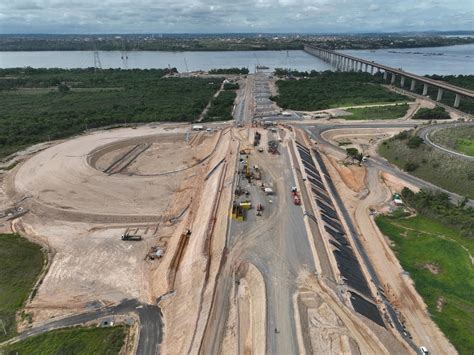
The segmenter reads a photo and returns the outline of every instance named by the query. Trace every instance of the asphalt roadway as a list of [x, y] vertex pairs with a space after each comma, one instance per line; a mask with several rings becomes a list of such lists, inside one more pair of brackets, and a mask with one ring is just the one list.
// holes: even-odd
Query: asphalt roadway
[[[329, 130], [340, 129], [385, 128], [413, 128], [419, 124], [413, 123], [388, 123], [366, 123], [350, 124], [340, 123], [311, 125], [305, 124], [301, 124], [304, 128], [317, 143], [337, 153], [345, 155], [346, 153], [345, 149], [331, 144], [322, 137], [322, 133]], [[365, 163], [366, 165], [376, 167], [395, 176], [400, 179], [420, 188], [426, 190], [439, 191], [447, 194], [452, 202], [458, 204], [465, 198], [457, 194], [446, 190], [407, 173], [399, 169], [391, 164], [383, 158], [378, 156], [372, 156]], [[474, 200], [469, 200], [466, 205], [474, 207]]]
[[93, 311], [64, 318], [52, 321], [43, 325], [29, 329], [19, 334], [14, 340], [21, 340], [56, 329], [71, 327], [81, 325], [88, 322], [100, 320], [101, 318], [113, 316], [124, 315], [134, 313], [138, 315], [140, 322], [140, 332], [137, 350], [137, 354], [142, 355], [155, 354], [159, 354], [159, 348], [162, 338], [162, 331], [163, 325], [161, 312], [159, 307], [150, 305], [142, 304], [136, 300], [125, 300], [116, 306], [106, 307]]
[[455, 151], [446, 148], [433, 142], [431, 138], [432, 133], [442, 129], [448, 128], [452, 128], [469, 126], [473, 126], [474, 124], [473, 122], [463, 123], [455, 122], [457, 123], [451, 123], [436, 125], [432, 125], [425, 127], [421, 128], [418, 134], [424, 141], [427, 144], [433, 147], [456, 157], [473, 162], [474, 162], [474, 157]]

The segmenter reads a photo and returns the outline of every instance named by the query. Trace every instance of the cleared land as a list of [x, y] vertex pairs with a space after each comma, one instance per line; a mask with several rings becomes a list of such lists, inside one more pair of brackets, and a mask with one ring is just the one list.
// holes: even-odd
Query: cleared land
[[458, 127], [448, 128], [436, 131], [432, 136], [432, 140], [437, 143], [450, 149], [452, 149], [467, 155], [474, 156], [474, 126], [466, 126], [462, 127]]
[[392, 163], [418, 177], [448, 190], [470, 198], [474, 198], [474, 166], [471, 162], [456, 158], [449, 154], [421, 143], [416, 147], [410, 148], [409, 145], [415, 133], [411, 133], [399, 135], [387, 140], [380, 145], [378, 149], [379, 154], [381, 155]]
[[292, 80], [281, 80], [277, 81], [278, 91], [278, 95], [272, 98], [280, 107], [304, 111], [313, 111], [339, 107], [379, 103], [384, 103], [405, 102], [412, 99], [389, 91], [379, 84], [380, 80], [380, 76], [373, 76], [367, 73], [355, 73], [323, 72], [316, 76], [308, 79]]
[[[0, 273], [0, 319], [5, 327], [6, 335], [2, 326], [0, 333], [0, 342], [16, 334], [16, 324], [15, 317], [16, 313], [24, 304], [42, 269], [44, 262], [44, 257], [40, 246], [32, 243], [16, 234], [0, 234], [0, 258], [1, 262]], [[28, 317], [26, 313], [22, 317]]]
[[221, 80], [214, 78], [210, 79], [198, 78], [164, 78], [165, 70], [106, 70], [94, 73], [93, 69], [71, 70], [47, 69], [6, 69], [0, 71], [0, 132], [0, 158], [12, 153], [26, 146], [45, 141], [62, 138], [79, 133], [86, 129], [124, 123], [166, 121], [192, 121], [197, 119], [221, 85]]
[[391, 239], [393, 247], [404, 269], [409, 272], [415, 283], [416, 288], [424, 299], [434, 320], [461, 354], [471, 354], [474, 350], [474, 340], [471, 335], [474, 328], [474, 302], [472, 296], [474, 289], [474, 272], [471, 258], [474, 250], [474, 244], [472, 240], [461, 236], [456, 230], [448, 228], [436, 220], [419, 215], [415, 217], [379, 216], [376, 219], [377, 224], [383, 233]]
[[373, 120], [396, 119], [405, 116], [409, 108], [409, 104], [396, 104], [398, 105], [385, 106], [381, 106], [358, 108], [354, 108], [345, 110], [349, 112], [353, 115], [347, 116], [342, 116], [340, 117], [346, 120]]
[[29, 338], [0, 349], [8, 354], [82, 354], [86, 355], [93, 354], [105, 354], [109, 355], [118, 354], [123, 346], [126, 330], [126, 326], [117, 326], [106, 328], [73, 328], [51, 331], [47, 333]]

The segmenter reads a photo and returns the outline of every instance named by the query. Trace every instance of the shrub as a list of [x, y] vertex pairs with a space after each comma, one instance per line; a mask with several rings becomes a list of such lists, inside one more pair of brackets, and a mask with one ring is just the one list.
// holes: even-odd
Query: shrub
[[423, 143], [423, 139], [417, 136], [412, 136], [414, 137], [409, 138], [407, 142], [407, 146], [412, 149], [416, 149], [417, 148]]
[[404, 170], [408, 172], [411, 172], [416, 170], [419, 166], [417, 163], [413, 162], [407, 162], [404, 167]]
[[413, 117], [413, 119], [435, 120], [444, 119], [450, 119], [451, 117], [448, 112], [447, 113], [443, 107], [438, 107], [438, 106], [432, 109], [425, 108], [421, 108]]

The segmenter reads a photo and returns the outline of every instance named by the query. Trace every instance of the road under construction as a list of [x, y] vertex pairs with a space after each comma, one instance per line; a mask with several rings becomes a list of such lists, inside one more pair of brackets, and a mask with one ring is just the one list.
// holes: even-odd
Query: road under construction
[[[406, 186], [415, 189], [433, 187], [392, 167], [376, 155], [375, 147], [381, 140], [415, 125], [409, 118], [372, 123], [352, 123], [303, 120], [295, 113], [287, 121], [279, 115], [280, 110], [269, 98], [276, 91], [273, 78], [263, 72], [240, 78], [240, 87], [234, 111], [235, 122], [208, 124], [209, 130], [193, 132], [189, 124], [157, 124], [92, 132], [47, 146], [25, 157], [22, 162], [2, 176], [1, 197], [9, 211], [22, 211], [8, 222], [12, 229], [45, 246], [49, 254], [49, 267], [34, 296], [25, 306], [32, 319], [32, 324], [20, 324], [18, 340], [52, 329], [128, 314], [138, 323], [136, 354], [206, 354], [419, 353], [419, 346], [426, 346], [434, 354], [455, 353], [453, 347], [431, 319], [410, 278], [404, 273], [387, 240], [378, 230], [372, 214], [390, 209], [391, 194]], [[362, 166], [340, 164], [347, 156], [336, 142], [342, 137], [372, 153]]]

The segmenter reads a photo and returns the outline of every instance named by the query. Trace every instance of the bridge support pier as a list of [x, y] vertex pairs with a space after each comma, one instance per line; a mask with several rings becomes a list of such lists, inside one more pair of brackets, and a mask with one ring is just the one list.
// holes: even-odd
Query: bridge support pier
[[443, 89], [439, 88], [438, 91], [437, 97], [436, 101], [441, 101], [442, 99], [443, 93]]
[[394, 84], [396, 79], [396, 75], [395, 73], [391, 73], [391, 85], [392, 85]]
[[416, 81], [412, 79], [411, 81], [410, 90], [411, 91], [415, 91]]
[[373, 76], [374, 72], [374, 66], [371, 66], [371, 73]]
[[427, 96], [428, 92], [428, 84], [424, 84], [423, 87], [423, 94], [422, 94], [423, 96]]
[[402, 88], [404, 88], [405, 82], [405, 77], [402, 76], [400, 82], [401, 89]]
[[458, 94], [456, 94], [455, 97], [454, 106], [453, 104], [454, 108], [458, 108], [460, 104], [461, 98], [462, 97]]
[[388, 75], [387, 71], [384, 71], [383, 78], [385, 80], [387, 80]]

